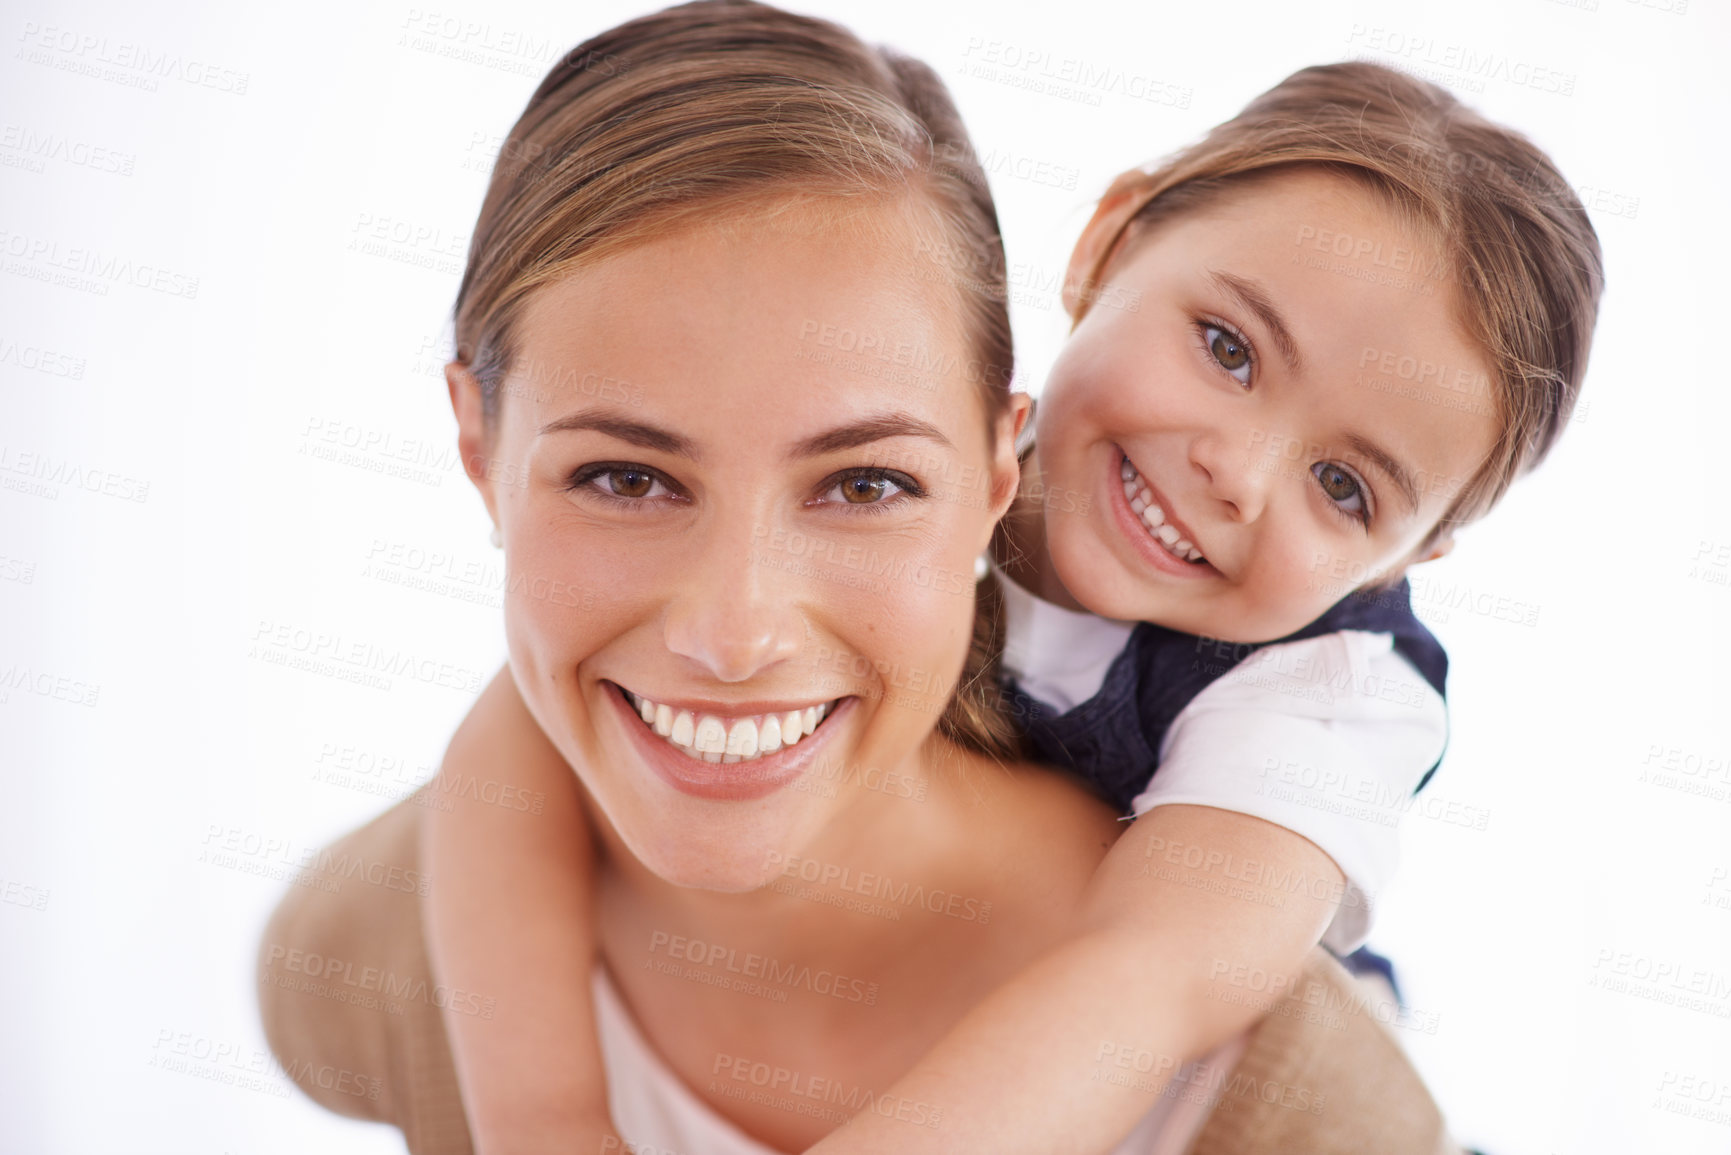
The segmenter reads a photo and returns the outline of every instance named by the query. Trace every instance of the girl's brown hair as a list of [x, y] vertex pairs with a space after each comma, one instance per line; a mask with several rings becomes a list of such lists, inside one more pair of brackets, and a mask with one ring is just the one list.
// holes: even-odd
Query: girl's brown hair
[[1151, 170], [1134, 170], [1117, 178], [1105, 197], [1124, 196], [1139, 204], [1083, 283], [1066, 287], [1079, 321], [1113, 263], [1154, 225], [1201, 207], [1222, 193], [1296, 165], [1320, 166], [1369, 185], [1440, 241], [1445, 256], [1439, 272], [1457, 286], [1461, 320], [1492, 360], [1491, 404], [1499, 421], [1499, 435], [1487, 459], [1460, 487], [1441, 519], [1410, 556], [1416, 557], [1492, 508], [1516, 478], [1542, 461], [1571, 417], [1584, 373], [1604, 278], [1599, 241], [1580, 201], [1547, 156], [1524, 136], [1489, 121], [1435, 85], [1373, 63], [1349, 62], [1305, 68], [1256, 98], [1241, 113]]
[[[855, 202], [901, 198], [928, 211], [943, 242], [935, 248], [966, 255], [967, 278], [942, 273], [972, 346], [972, 372], [982, 391], [989, 428], [1008, 407], [1012, 357], [1003, 253], [995, 207], [959, 116], [937, 74], [919, 61], [869, 47], [840, 26], [742, 0], [702, 0], [641, 17], [588, 40], [562, 58], [540, 84], [500, 151], [476, 227], [454, 310], [456, 357], [478, 380], [489, 425], [496, 420], [501, 392], [517, 354], [515, 328], [530, 294], [588, 264], [687, 223], [726, 221], [729, 215], [792, 199]], [[995, 703], [996, 616], [982, 603], [963, 677], [938, 726], [948, 738], [973, 749], [1004, 756], [1016, 750], [1015, 732]]]

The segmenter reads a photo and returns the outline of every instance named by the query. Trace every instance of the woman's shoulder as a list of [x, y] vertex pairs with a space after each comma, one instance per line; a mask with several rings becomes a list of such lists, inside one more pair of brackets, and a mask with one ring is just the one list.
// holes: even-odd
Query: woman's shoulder
[[1076, 872], [1083, 884], [1125, 828], [1117, 812], [1076, 777], [1053, 767], [1029, 761], [998, 761], [972, 756], [963, 781], [992, 783], [992, 789], [975, 789], [973, 795], [983, 820], [979, 828], [993, 841], [1008, 863], [1054, 879], [1067, 870]]

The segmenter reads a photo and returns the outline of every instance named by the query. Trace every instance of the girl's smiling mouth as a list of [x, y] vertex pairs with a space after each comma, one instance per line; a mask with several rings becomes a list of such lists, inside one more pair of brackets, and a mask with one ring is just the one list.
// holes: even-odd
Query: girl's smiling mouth
[[1120, 519], [1137, 527], [1142, 532], [1133, 534], [1141, 553], [1150, 558], [1160, 570], [1190, 576], [1219, 575], [1181, 525], [1176, 524], [1172, 514], [1127, 456], [1118, 450], [1116, 488], [1122, 497], [1112, 503], [1119, 509]]

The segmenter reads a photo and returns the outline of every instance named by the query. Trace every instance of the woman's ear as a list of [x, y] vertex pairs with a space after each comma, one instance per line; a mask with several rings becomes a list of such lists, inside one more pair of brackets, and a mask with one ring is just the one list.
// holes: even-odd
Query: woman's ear
[[1133, 170], [1118, 177], [1104, 195], [1074, 248], [1067, 269], [1062, 291], [1063, 306], [1073, 323], [1081, 320], [1099, 290], [1094, 278], [1121, 237], [1126, 224], [1145, 203], [1146, 174], [1139, 170]]
[[1033, 399], [1027, 394], [1017, 392], [1010, 395], [1008, 406], [995, 422], [990, 473], [990, 513], [993, 524], [1007, 513], [1020, 487], [1020, 466], [1016, 449], [1017, 442], [1032, 410]]
[[456, 360], [446, 364], [445, 372], [451, 403], [458, 427], [458, 445], [465, 472], [480, 493], [495, 527], [498, 523], [491, 464], [481, 384], [467, 366]]

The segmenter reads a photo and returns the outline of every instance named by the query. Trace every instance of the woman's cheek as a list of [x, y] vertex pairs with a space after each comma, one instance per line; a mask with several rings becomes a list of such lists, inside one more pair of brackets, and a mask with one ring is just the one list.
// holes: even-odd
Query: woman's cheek
[[942, 713], [966, 661], [972, 634], [975, 589], [971, 557], [960, 556], [953, 545], [983, 532], [976, 526], [948, 525], [935, 537], [891, 555], [893, 562], [876, 575], [870, 589], [852, 592], [835, 620], [856, 623], [848, 640], [853, 651], [828, 657], [830, 672], [867, 676], [888, 706], [909, 712], [927, 722]]
[[618, 618], [626, 592], [642, 585], [633, 579], [636, 568], [654, 562], [590, 526], [586, 532], [557, 518], [535, 519], [515, 534], [507, 564], [504, 595], [507, 615], [519, 629], [518, 636], [538, 650], [557, 651], [564, 662], [575, 663], [602, 645], [609, 623]]

